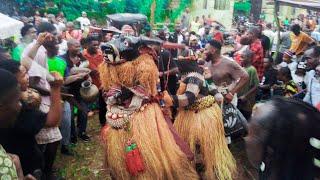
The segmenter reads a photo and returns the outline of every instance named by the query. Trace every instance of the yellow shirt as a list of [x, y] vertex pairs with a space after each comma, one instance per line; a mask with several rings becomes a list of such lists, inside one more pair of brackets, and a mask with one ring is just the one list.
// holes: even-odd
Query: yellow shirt
[[312, 43], [314, 41], [310, 36], [303, 32], [299, 32], [301, 33], [297, 36], [293, 33], [290, 33], [291, 44], [290, 51], [296, 53], [294, 54], [299, 55], [307, 49], [308, 45]]

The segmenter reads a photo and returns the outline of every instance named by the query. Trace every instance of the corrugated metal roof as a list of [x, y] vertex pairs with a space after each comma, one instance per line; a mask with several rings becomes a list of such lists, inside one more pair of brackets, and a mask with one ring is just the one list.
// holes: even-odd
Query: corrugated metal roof
[[296, 7], [311, 9], [320, 10], [320, 0], [276, 0], [282, 4], [288, 5]]

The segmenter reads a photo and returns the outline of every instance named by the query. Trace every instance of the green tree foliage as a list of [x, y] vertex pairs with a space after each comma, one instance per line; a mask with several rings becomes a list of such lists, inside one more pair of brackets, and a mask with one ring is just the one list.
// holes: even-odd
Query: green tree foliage
[[168, 18], [169, 18], [169, 14], [170, 15], [168, 10], [169, 8], [170, 3], [169, 0], [156, 0], [155, 18], [155, 22], [162, 22]]
[[139, 9], [141, 5], [141, 1], [139, 0], [125, 0], [125, 12], [130, 13], [138, 13], [140, 12]]
[[15, 1], [17, 4], [18, 5], [17, 10], [22, 14], [28, 15], [29, 16], [34, 14], [34, 10], [37, 9], [45, 7], [45, 0], [15, 0]]
[[[191, 6], [193, 1], [191, 0], [180, 0], [180, 3], [178, 8], [172, 10], [170, 14], [171, 14], [170, 16], [170, 20], [173, 21], [178, 18], [181, 14], [187, 7]], [[195, 1], [196, 3], [196, 0]]]
[[93, 17], [101, 10], [101, 6], [98, 1], [92, 0], [53, 0], [52, 2], [57, 6], [53, 7], [61, 11], [63, 11], [66, 16], [67, 19], [69, 20], [73, 20], [80, 16], [82, 11], [86, 11], [87, 12], [89, 16]]
[[27, 11], [34, 12], [35, 7], [42, 8], [42, 10], [51, 13], [56, 14], [60, 11], [64, 12], [65, 15], [68, 20], [73, 20], [80, 16], [82, 11], [87, 11], [89, 18], [94, 18], [101, 21], [105, 21], [105, 16], [108, 14], [129, 12], [127, 13], [140, 13], [145, 14], [149, 19], [151, 14], [151, 6], [154, 1], [156, 2], [155, 15], [155, 22], [163, 22], [167, 19], [174, 21], [183, 11], [186, 7], [191, 6], [192, 0], [180, 0], [180, 4], [178, 8], [170, 10], [170, 4], [172, 0], [16, 0], [20, 7], [20, 11], [27, 12]]

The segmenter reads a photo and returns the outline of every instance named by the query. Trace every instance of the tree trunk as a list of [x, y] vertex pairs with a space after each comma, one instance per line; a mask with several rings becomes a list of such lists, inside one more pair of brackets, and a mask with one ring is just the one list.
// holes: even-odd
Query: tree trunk
[[153, 2], [151, 6], [150, 21], [152, 27], [154, 27], [155, 23], [155, 14], [156, 4], [156, 0], [153, 0]]
[[251, 10], [250, 14], [253, 15], [255, 21], [258, 21], [259, 20], [262, 8], [262, 0], [251, 0]]

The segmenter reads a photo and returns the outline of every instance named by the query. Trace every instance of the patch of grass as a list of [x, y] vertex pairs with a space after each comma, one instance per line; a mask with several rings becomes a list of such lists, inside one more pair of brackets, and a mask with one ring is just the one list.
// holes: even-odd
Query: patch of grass
[[[110, 174], [103, 168], [104, 156], [103, 147], [100, 140], [100, 129], [99, 121], [97, 115], [96, 115], [89, 119], [88, 124], [87, 132], [91, 139], [89, 142], [83, 142], [80, 139], [76, 145], [72, 145], [71, 148], [75, 154], [73, 157], [61, 155], [59, 150], [57, 156], [55, 165], [58, 169], [57, 174], [58, 176], [68, 180], [98, 180], [102, 179], [104, 180], [108, 179], [112, 180]], [[255, 169], [253, 169], [248, 161], [247, 156], [245, 150], [245, 146], [243, 141], [239, 141], [232, 144], [230, 148], [237, 162], [238, 167], [237, 174], [235, 178], [237, 180], [247, 180], [256, 179]]]
[[103, 168], [104, 156], [103, 147], [100, 140], [100, 129], [99, 121], [97, 116], [94, 116], [88, 120], [88, 125], [87, 132], [91, 139], [89, 142], [84, 142], [79, 139], [77, 145], [71, 145], [71, 149], [74, 153], [74, 156], [72, 157], [61, 155], [59, 150], [54, 166], [58, 168], [57, 175], [64, 179], [73, 180], [82, 180], [111, 179], [110, 175]]

